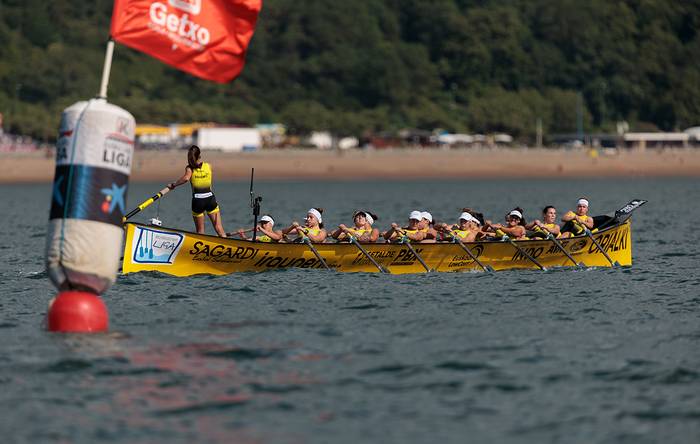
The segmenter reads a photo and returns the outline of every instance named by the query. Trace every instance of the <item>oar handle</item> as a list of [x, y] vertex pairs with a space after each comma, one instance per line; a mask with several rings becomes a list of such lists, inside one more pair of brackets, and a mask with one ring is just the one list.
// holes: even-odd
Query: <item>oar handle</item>
[[254, 230], [253, 228], [249, 228], [247, 229], [243, 229], [226, 233], [227, 236], [232, 236], [237, 235], [240, 233], [246, 233], [250, 232]]
[[153, 196], [142, 203], [139, 206], [128, 213], [123, 217], [123, 223], [159, 199], [165, 195], [171, 190], [169, 187], [165, 187]]

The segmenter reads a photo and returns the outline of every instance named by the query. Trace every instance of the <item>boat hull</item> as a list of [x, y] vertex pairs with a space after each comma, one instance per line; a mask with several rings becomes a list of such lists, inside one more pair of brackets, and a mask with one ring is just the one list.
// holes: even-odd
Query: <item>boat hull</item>
[[[285, 268], [300, 268], [323, 269], [323, 265], [306, 245], [291, 243], [265, 243], [203, 235], [173, 229], [127, 223], [122, 273], [157, 271], [176, 276], [188, 276], [200, 274], [222, 275], [236, 272], [253, 271], [257, 272]], [[481, 267], [457, 244], [446, 243], [420, 244], [411, 245], [429, 268], [438, 272], [481, 271]], [[474, 242], [464, 244], [482, 263], [496, 270], [539, 268], [533, 262], [507, 242]], [[337, 243], [313, 244], [329, 267], [340, 272], [379, 272], [378, 268], [353, 244]], [[391, 274], [422, 273], [426, 271], [418, 259], [405, 244], [363, 244], [364, 250]], [[612, 260], [624, 266], [632, 264], [631, 224], [628, 220], [622, 224], [608, 228], [593, 235]], [[552, 241], [544, 240], [515, 241], [520, 248], [546, 268], [575, 266], [557, 247]], [[586, 266], [611, 267], [610, 263], [586, 235], [560, 240], [562, 245], [576, 261]]]

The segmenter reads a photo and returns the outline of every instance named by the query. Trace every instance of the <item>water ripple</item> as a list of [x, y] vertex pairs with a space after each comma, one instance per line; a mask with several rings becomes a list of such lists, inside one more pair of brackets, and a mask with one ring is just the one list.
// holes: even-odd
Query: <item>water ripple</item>
[[281, 350], [273, 349], [247, 348], [232, 348], [223, 350], [202, 352], [203, 356], [218, 358], [237, 360], [250, 360], [267, 359], [281, 356], [283, 354]]
[[469, 372], [483, 370], [490, 370], [495, 368], [487, 363], [471, 362], [447, 361], [435, 365], [435, 368], [462, 372]]

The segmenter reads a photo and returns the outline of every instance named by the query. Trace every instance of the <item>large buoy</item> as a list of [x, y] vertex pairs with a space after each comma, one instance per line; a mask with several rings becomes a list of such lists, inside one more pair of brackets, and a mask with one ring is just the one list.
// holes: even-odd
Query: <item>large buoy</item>
[[[63, 111], [56, 148], [56, 165], [46, 247], [46, 268], [49, 278], [59, 291], [77, 290], [91, 293], [97, 298], [115, 282], [118, 270], [123, 237], [122, 220], [125, 211], [128, 183], [133, 155], [135, 120], [130, 113], [101, 99], [77, 102]], [[54, 312], [59, 296], [49, 310], [49, 320], [54, 316], [62, 316]], [[49, 323], [49, 331], [61, 331], [50, 326], [64, 323]], [[68, 305], [77, 298], [64, 299]], [[62, 309], [61, 314], [71, 311]], [[85, 329], [91, 333], [95, 329]]]

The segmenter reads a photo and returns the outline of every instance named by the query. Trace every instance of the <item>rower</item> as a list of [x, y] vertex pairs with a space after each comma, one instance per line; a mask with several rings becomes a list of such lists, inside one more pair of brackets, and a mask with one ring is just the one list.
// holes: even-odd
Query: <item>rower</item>
[[550, 233], [555, 237], [560, 237], [560, 227], [556, 222], [556, 218], [557, 214], [555, 206], [548, 205], [542, 209], [542, 220], [537, 219], [526, 225], [526, 229], [533, 231], [532, 237], [537, 237], [546, 238]]
[[468, 213], [476, 219], [479, 224], [482, 228], [485, 224], [483, 213], [477, 211], [467, 207], [466, 207], [462, 209], [462, 213]]
[[422, 219], [420, 224], [421, 228], [420, 229], [425, 232], [425, 239], [420, 242], [427, 243], [433, 243], [437, 241], [438, 236], [438, 232], [434, 227], [434, 223], [433, 218], [431, 213], [427, 211], [422, 211], [421, 214]]
[[462, 242], [472, 242], [475, 240], [480, 228], [480, 222], [471, 214], [467, 212], [462, 212], [460, 216], [457, 224], [450, 226], [444, 223], [435, 225], [435, 227], [440, 234], [443, 240], [450, 241], [454, 240], [455, 238]]
[[400, 242], [420, 242], [425, 239], [426, 231], [421, 228], [421, 223], [423, 219], [423, 213], [415, 210], [409, 214], [407, 227], [400, 227], [397, 223], [392, 223], [390, 229], [383, 233], [383, 237], [389, 242], [397, 243]]
[[563, 215], [561, 219], [564, 224], [561, 229], [562, 237], [569, 237], [583, 234], [586, 227], [590, 230], [593, 229], [594, 221], [592, 217], [588, 216], [589, 206], [589, 201], [584, 197], [578, 199], [576, 209], [576, 211], [570, 211]]
[[526, 233], [525, 222], [522, 209], [520, 207], [516, 207], [505, 216], [506, 225], [488, 223], [486, 227], [487, 231], [483, 233], [485, 237], [494, 239], [503, 238], [505, 236], [517, 240], [527, 240]]
[[[266, 214], [261, 217], [256, 228], [257, 232], [262, 234], [256, 234], [255, 240], [259, 242], [273, 243], [280, 242], [283, 238], [282, 230], [274, 230], [274, 220], [270, 215]], [[248, 238], [245, 233], [253, 230], [251, 229], [246, 230], [240, 229], [236, 232], [243, 240], [250, 240], [253, 238]]]
[[302, 242], [305, 236], [313, 243], [321, 243], [325, 241], [327, 236], [327, 232], [324, 228], [322, 216], [323, 210], [322, 208], [315, 207], [308, 210], [303, 227], [299, 223], [295, 221], [288, 227], [281, 230], [282, 235], [295, 234], [299, 235], [293, 242]]
[[353, 217], [353, 227], [350, 228], [343, 224], [340, 224], [336, 230], [331, 233], [331, 236], [339, 241], [350, 241], [349, 236], [353, 236], [360, 242], [376, 242], [379, 236], [379, 230], [373, 227], [373, 223], [379, 218], [374, 214], [365, 210], [359, 210], [354, 212]]

